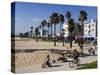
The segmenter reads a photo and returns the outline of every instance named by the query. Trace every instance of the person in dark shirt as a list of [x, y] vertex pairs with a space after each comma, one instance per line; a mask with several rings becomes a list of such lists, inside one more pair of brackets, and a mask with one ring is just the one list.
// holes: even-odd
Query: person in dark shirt
[[77, 50], [75, 48], [73, 56], [74, 62], [75, 60], [77, 64], [78, 60], [79, 54]]
[[50, 58], [50, 56], [48, 54], [45, 60], [46, 60], [46, 65], [48, 65], [48, 67], [51, 67]]

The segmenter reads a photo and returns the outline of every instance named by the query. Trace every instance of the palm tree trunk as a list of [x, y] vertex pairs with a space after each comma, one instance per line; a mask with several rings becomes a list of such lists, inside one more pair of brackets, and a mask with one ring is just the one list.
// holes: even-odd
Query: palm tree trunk
[[82, 20], [81, 22], [82, 26], [81, 33], [80, 46], [81, 51], [81, 55], [84, 56], [83, 48], [84, 40], [83, 41], [84, 33], [84, 24]]
[[[64, 45], [65, 38], [64, 35], [64, 30], [62, 34], [63, 36], [62, 41], [63, 43], [63, 47]], [[62, 26], [61, 28], [62, 24], [61, 22], [60, 25], [60, 36], [61, 34]]]
[[52, 24], [51, 26], [51, 39], [52, 37]]
[[56, 46], [56, 24], [54, 24], [54, 46]]
[[42, 25], [42, 40], [44, 36], [44, 29]]
[[49, 38], [49, 26], [48, 28], [48, 40]]
[[81, 38], [82, 36], [81, 43], [81, 49], [83, 49], [84, 39], [83, 41], [84, 33], [84, 25], [82, 21], [82, 33]]
[[38, 40], [38, 35], [36, 35], [36, 43]]
[[63, 47], [64, 45], [64, 40], [65, 42], [64, 34], [63, 36]]
[[82, 38], [84, 35], [84, 25], [82, 21]]
[[72, 40], [70, 40], [70, 48], [72, 48]]
[[72, 34], [73, 36], [72, 32], [69, 31], [69, 38], [70, 44], [70, 48], [72, 48]]
[[60, 36], [61, 34], [61, 22], [60, 24]]

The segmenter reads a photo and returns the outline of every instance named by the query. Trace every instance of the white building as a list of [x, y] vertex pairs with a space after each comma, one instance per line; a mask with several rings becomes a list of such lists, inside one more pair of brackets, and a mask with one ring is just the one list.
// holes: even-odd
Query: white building
[[66, 23], [63, 24], [63, 29], [65, 30], [64, 32], [64, 34], [65, 32], [64, 37], [68, 37], [68, 24]]
[[[97, 22], [95, 20], [91, 19], [91, 21], [88, 21], [84, 23], [84, 37], [87, 38], [94, 38], [95, 40], [97, 33]], [[63, 24], [63, 29], [65, 30], [64, 33], [65, 33], [64, 36], [67, 37], [68, 37], [68, 24], [66, 23]], [[76, 25], [77, 25], [77, 24], [76, 23]], [[76, 31], [77, 31], [77, 30], [76, 29]]]
[[89, 21], [85, 23], [84, 24], [84, 37], [89, 38], [94, 38], [95, 39], [96, 38], [97, 30], [97, 24], [95, 20], [91, 19], [90, 23]]

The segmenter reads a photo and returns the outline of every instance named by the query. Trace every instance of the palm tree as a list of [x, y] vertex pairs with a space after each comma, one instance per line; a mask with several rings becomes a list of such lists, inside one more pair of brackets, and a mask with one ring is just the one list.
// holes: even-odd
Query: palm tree
[[72, 48], [72, 43], [74, 35], [75, 23], [73, 19], [71, 18], [68, 23], [69, 25], [68, 29], [69, 27], [69, 38], [70, 44], [70, 48]]
[[28, 37], [29, 36], [29, 32], [25, 32], [24, 35], [24, 37]]
[[49, 31], [50, 23], [48, 21], [47, 25], [48, 29], [48, 40], [49, 38]]
[[62, 27], [61, 26], [63, 25], [64, 21], [64, 17], [61, 13], [59, 16], [60, 28], [60, 34], [61, 36]]
[[[60, 35], [61, 37], [61, 33], [62, 31], [65, 32], [62, 30], [62, 26], [64, 22], [64, 17], [61, 13], [59, 16], [60, 28]], [[63, 47], [64, 45], [64, 34], [63, 32]]]
[[39, 31], [39, 36], [41, 39], [42, 34], [41, 36], [42, 33], [40, 32], [44, 31], [42, 29], [42, 25], [41, 24], [37, 27]]
[[42, 39], [44, 36], [44, 28], [47, 23], [46, 19], [45, 21], [44, 19], [41, 23], [42, 27]]
[[59, 18], [58, 13], [54, 12], [52, 15], [51, 20], [52, 20], [52, 24], [54, 24], [54, 46], [56, 46], [56, 24], [59, 23]]
[[39, 38], [41, 38], [41, 32], [42, 26], [40, 25], [38, 26], [39, 34]]
[[[69, 23], [71, 22], [69, 22], [71, 18], [71, 13], [68, 11], [65, 16], [66, 16], [68, 25], [68, 28], [70, 28], [70, 24]], [[70, 30], [69, 31], [70, 33]]]
[[84, 21], [87, 20], [87, 15], [88, 15], [85, 10], [81, 10], [80, 12], [79, 19], [80, 23], [81, 21], [82, 31], [82, 37], [84, 34]]
[[68, 24], [68, 33], [69, 31], [68, 35], [70, 43], [70, 48], [72, 48], [72, 44], [73, 38], [72, 39], [74, 28], [74, 21], [71, 17], [71, 13], [68, 11], [65, 16], [66, 16]]
[[65, 15], [67, 19], [68, 22], [71, 17], [71, 14], [68, 10], [66, 14], [67, 15]]
[[35, 29], [35, 33], [36, 43], [38, 41], [38, 37], [39, 31], [38, 27], [36, 28]]
[[[81, 37], [85, 36], [84, 35], [84, 21], [88, 19], [87, 18], [88, 15], [85, 10], [82, 10], [80, 11], [79, 20], [81, 24]], [[83, 38], [81, 42], [81, 47], [79, 48], [83, 49], [83, 42], [84, 44]]]
[[33, 26], [30, 27], [31, 39], [33, 36]]
[[50, 36], [52, 40], [52, 30], [53, 32], [52, 28], [53, 24], [52, 16], [48, 17], [50, 18], [49, 22], [51, 27], [51, 33]]
[[21, 37], [23, 41], [24, 34], [23, 33], [19, 33], [20, 39]]

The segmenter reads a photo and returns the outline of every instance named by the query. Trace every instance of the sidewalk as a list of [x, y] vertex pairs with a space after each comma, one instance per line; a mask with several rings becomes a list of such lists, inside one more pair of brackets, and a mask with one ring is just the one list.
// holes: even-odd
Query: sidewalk
[[[40, 67], [41, 65], [41, 64], [33, 66], [31, 66], [24, 68], [17, 68], [16, 71], [18, 73], [22, 73], [26, 72], [24, 73], [37, 72], [45, 72], [58, 71], [62, 71], [75, 70], [80, 67], [82, 66], [75, 66], [74, 68], [70, 68], [69, 66], [69, 62], [65, 62], [67, 63], [63, 63], [53, 64], [56, 65], [60, 65], [58, 67], [54, 67], [44, 68], [44, 69]], [[80, 58], [81, 62], [81, 64], [85, 64], [93, 62], [97, 60], [97, 56], [88, 56], [90, 57], [85, 57], [81, 58], [83, 57]]]

